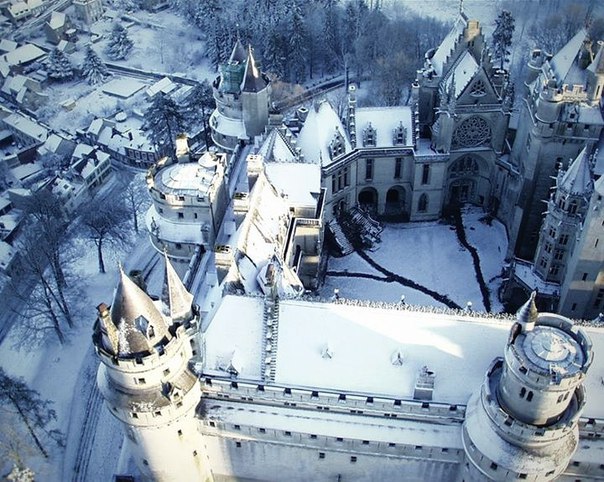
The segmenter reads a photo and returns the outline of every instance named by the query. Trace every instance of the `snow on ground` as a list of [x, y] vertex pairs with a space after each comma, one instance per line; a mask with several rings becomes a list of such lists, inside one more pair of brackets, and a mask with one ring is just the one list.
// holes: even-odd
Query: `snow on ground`
[[[420, 223], [386, 224], [381, 236], [381, 243], [377, 244], [375, 252], [367, 252], [371, 258], [386, 269], [449, 297], [462, 307], [470, 300], [475, 310], [485, 310], [469, 252], [459, 244], [453, 226], [437, 222]], [[491, 292], [492, 312], [501, 311], [502, 307], [497, 298], [497, 291], [501, 281], [500, 275], [507, 247], [505, 228], [495, 219], [490, 227], [479, 220], [485, 215], [480, 208], [469, 208], [464, 211], [464, 222], [468, 242], [478, 250], [483, 274]], [[443, 306], [428, 295], [395, 282], [387, 282], [365, 279], [327, 276], [319, 294], [329, 298], [337, 287], [342, 297], [390, 302], [398, 302], [403, 294], [407, 304]], [[368, 264], [356, 252], [345, 257], [329, 259], [328, 270], [343, 273], [364, 273], [380, 277], [385, 277]]]
[[[80, 444], [80, 434], [86, 420], [94, 415], [89, 412], [88, 398], [96, 382], [98, 362], [93, 350], [91, 336], [96, 314], [96, 307], [100, 302], [110, 303], [118, 280], [117, 268], [119, 261], [125, 261], [126, 269], [141, 268], [149, 264], [153, 257], [159, 258], [151, 247], [146, 231], [136, 236], [132, 231], [125, 246], [120, 249], [105, 248], [106, 275], [98, 273], [96, 250], [76, 225], [65, 250], [76, 260], [71, 267], [77, 275], [81, 295], [74, 311], [76, 327], [65, 331], [68, 341], [62, 347], [51, 334], [46, 345], [37, 347], [20, 342], [21, 350], [15, 348], [20, 335], [19, 330], [14, 328], [0, 346], [0, 366], [11, 376], [22, 377], [29, 386], [39, 392], [42, 399], [52, 400], [57, 416], [57, 427], [64, 433], [66, 440], [66, 449], [60, 449], [50, 442], [45, 444], [52, 454], [48, 460], [44, 460], [35, 453], [36, 457], [26, 458], [25, 462], [35, 470], [38, 480], [55, 481], [72, 479], [72, 470]], [[96, 409], [99, 419], [92, 433], [94, 447], [87, 456], [82, 480], [111, 480], [120, 454], [122, 432], [118, 423], [102, 404], [97, 404]], [[135, 182], [142, 183], [142, 175], [135, 177]], [[114, 180], [106, 189], [117, 188]], [[151, 276], [154, 285], [161, 276]], [[157, 263], [158, 268], [163, 267], [163, 263]]]

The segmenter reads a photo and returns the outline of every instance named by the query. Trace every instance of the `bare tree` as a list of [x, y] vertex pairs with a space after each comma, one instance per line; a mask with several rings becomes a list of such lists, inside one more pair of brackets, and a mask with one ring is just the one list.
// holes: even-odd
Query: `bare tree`
[[139, 216], [144, 209], [151, 201], [146, 189], [146, 185], [138, 175], [133, 178], [124, 178], [120, 181], [122, 186], [126, 205], [133, 222], [133, 228], [138, 235], [140, 227]]
[[0, 407], [3, 412], [13, 414], [13, 420], [17, 420], [22, 423], [38, 449], [44, 457], [48, 458], [49, 454], [43, 443], [45, 440], [54, 442], [59, 446], [64, 446], [64, 436], [58, 429], [49, 428], [56, 419], [56, 412], [51, 407], [52, 401], [41, 399], [38, 392], [29, 388], [23, 380], [9, 376], [0, 367]]
[[96, 198], [85, 206], [82, 212], [81, 220], [87, 231], [90, 239], [93, 241], [97, 249], [99, 272], [106, 273], [103, 255], [103, 246], [108, 244], [119, 246], [124, 245], [125, 241], [125, 230], [124, 226], [128, 216], [126, 208], [122, 201], [114, 197], [112, 198], [102, 199]]

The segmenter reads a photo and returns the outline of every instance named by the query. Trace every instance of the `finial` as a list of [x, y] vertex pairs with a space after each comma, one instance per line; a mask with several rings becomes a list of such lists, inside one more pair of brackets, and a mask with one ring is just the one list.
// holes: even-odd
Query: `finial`
[[522, 326], [523, 324], [523, 329], [529, 331], [533, 328], [538, 316], [538, 311], [535, 302], [537, 291], [533, 291], [530, 296], [526, 303], [516, 312], [517, 320]]
[[460, 0], [459, 5], [459, 13], [460, 15], [463, 14], [463, 0]]

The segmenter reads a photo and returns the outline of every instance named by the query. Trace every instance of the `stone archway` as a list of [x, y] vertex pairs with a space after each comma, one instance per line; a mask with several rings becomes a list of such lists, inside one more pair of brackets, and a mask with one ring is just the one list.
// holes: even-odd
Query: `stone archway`
[[372, 214], [377, 213], [378, 199], [378, 194], [376, 189], [371, 187], [366, 187], [359, 192], [358, 197], [358, 202], [359, 208]]
[[386, 199], [384, 211], [384, 215], [393, 216], [405, 215], [407, 212], [407, 193], [404, 187], [399, 185], [395, 185], [388, 190], [386, 194]]

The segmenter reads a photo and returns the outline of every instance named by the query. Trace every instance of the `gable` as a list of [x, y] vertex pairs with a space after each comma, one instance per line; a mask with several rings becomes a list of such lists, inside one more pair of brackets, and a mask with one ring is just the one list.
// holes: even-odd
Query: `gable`
[[501, 103], [501, 98], [497, 93], [490, 79], [486, 73], [483, 67], [479, 67], [468, 80], [465, 85], [459, 92], [457, 104], [462, 105], [490, 104]]

